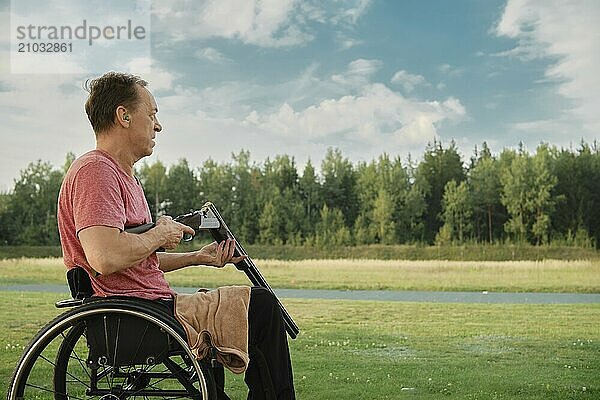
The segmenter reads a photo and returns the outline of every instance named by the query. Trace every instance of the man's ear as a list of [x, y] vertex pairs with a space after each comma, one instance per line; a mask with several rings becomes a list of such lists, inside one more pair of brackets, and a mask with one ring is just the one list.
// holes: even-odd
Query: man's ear
[[130, 115], [126, 108], [123, 106], [118, 106], [116, 110], [115, 111], [115, 119], [118, 125], [119, 125], [124, 128], [129, 128], [130, 124]]

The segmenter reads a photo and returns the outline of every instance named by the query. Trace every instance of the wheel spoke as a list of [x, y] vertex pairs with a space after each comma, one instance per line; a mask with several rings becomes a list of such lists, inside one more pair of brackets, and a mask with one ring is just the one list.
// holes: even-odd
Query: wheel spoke
[[33, 388], [58, 395], [69, 396], [67, 397], [72, 398], [78, 400], [86, 400], [79, 397], [75, 397], [70, 395], [66, 393], [62, 393], [46, 388], [32, 384], [28, 383], [26, 383], [25, 386]]

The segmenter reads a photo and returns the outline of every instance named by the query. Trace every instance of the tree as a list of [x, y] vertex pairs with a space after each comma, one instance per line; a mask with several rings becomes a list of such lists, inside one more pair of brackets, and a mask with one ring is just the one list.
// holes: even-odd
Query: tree
[[280, 197], [280, 203], [283, 214], [282, 223], [283, 221], [283, 229], [282, 236], [286, 243], [298, 245], [302, 243], [302, 230], [299, 222], [304, 219], [304, 208], [302, 204], [297, 190], [290, 188], [285, 188]]
[[66, 155], [64, 164], [63, 165], [62, 170], [63, 176], [66, 174], [71, 165], [75, 160], [76, 159], [76, 155], [72, 152], [68, 152]]
[[510, 216], [505, 226], [506, 232], [516, 237], [519, 242], [533, 240], [538, 244], [548, 241], [551, 218], [555, 202], [553, 190], [557, 182], [556, 177], [550, 173], [548, 159], [549, 155], [547, 147], [540, 146], [535, 157], [531, 156], [521, 148], [518, 154], [512, 158], [510, 165], [504, 168], [501, 174], [502, 193], [501, 199]]
[[447, 150], [443, 148], [441, 142], [434, 140], [433, 144], [429, 144], [426, 149], [423, 159], [417, 168], [415, 176], [415, 183], [419, 188], [421, 192], [425, 194], [425, 200], [427, 207], [424, 216], [424, 239], [431, 243], [442, 224], [440, 219], [441, 211], [441, 203], [445, 186], [449, 181], [454, 180], [459, 183], [465, 179], [465, 172], [463, 168], [463, 164], [454, 142], [451, 143]]
[[373, 224], [369, 217], [364, 213], [360, 213], [355, 221], [354, 230], [354, 236], [355, 244], [359, 245], [364, 244], [369, 244], [376, 243], [376, 238], [375, 231], [373, 228]]
[[271, 200], [268, 200], [265, 205], [259, 219], [259, 225], [260, 229], [259, 233], [258, 242], [265, 244], [282, 244], [281, 235], [281, 216]]
[[532, 164], [533, 182], [534, 192], [531, 201], [531, 207], [534, 214], [534, 219], [531, 229], [532, 233], [538, 244], [549, 242], [550, 226], [551, 216], [554, 211], [554, 207], [559, 198], [554, 194], [554, 189], [557, 183], [557, 178], [550, 170], [550, 154], [548, 146], [543, 144], [539, 146], [535, 155], [531, 160]]
[[402, 202], [402, 207], [399, 211], [399, 215], [397, 219], [397, 234], [401, 242], [423, 242], [425, 237], [425, 224], [424, 215], [427, 209], [426, 197], [424, 192], [418, 185], [413, 185], [407, 193]]
[[140, 180], [144, 189], [145, 195], [154, 220], [165, 213], [166, 208], [168, 205], [166, 202], [167, 198], [166, 177], [166, 169], [164, 165], [161, 161], [158, 160], [150, 165], [146, 162], [143, 163], [139, 172]]
[[321, 247], [351, 245], [351, 237], [349, 229], [345, 226], [342, 212], [338, 209], [331, 209], [325, 204], [324, 204], [320, 214], [320, 220], [317, 225], [316, 230], [316, 244]]
[[471, 233], [472, 227], [472, 209], [469, 189], [465, 181], [458, 184], [453, 180], [446, 184], [444, 194], [442, 201], [442, 217], [444, 224], [441, 229], [444, 230], [442, 236], [447, 237], [452, 241], [456, 240], [460, 243], [463, 243], [467, 236]]
[[4, 245], [8, 244], [8, 239], [10, 236], [10, 226], [9, 221], [12, 217], [9, 213], [9, 203], [11, 197], [9, 193], [4, 193], [0, 192], [0, 221], [3, 221], [0, 224], [0, 245]]
[[199, 189], [199, 196], [203, 202], [209, 201], [215, 204], [219, 210], [222, 216], [228, 220], [231, 216], [233, 212], [233, 207], [232, 194], [234, 186], [234, 178], [231, 170], [231, 166], [227, 164], [219, 164], [211, 159], [207, 159], [198, 171]]
[[175, 216], [180, 215], [201, 207], [205, 202], [199, 197], [199, 183], [194, 172], [190, 167], [186, 159], [182, 158], [176, 164], [169, 167], [168, 172], [165, 178], [164, 184], [166, 200], [167, 204], [165, 210], [168, 215]]
[[376, 228], [373, 221], [373, 212], [378, 191], [380, 185], [377, 172], [377, 166], [374, 160], [369, 163], [359, 162], [355, 170], [356, 178], [356, 194], [358, 201], [356, 206], [358, 210], [358, 215], [354, 225], [355, 240], [357, 244], [369, 244], [377, 242], [376, 232]]
[[395, 224], [393, 217], [394, 206], [392, 197], [386, 189], [380, 188], [377, 194], [377, 197], [374, 203], [373, 215], [373, 219], [376, 235], [380, 243], [385, 244], [391, 244], [396, 243]]
[[229, 226], [235, 230], [240, 239], [251, 244], [258, 235], [258, 219], [263, 205], [258, 202], [258, 192], [253, 183], [253, 166], [250, 161], [250, 152], [242, 150], [237, 154], [232, 154], [233, 164], [231, 168], [232, 180], [232, 190], [230, 194], [232, 206]]
[[352, 226], [358, 213], [357, 207], [356, 178], [353, 167], [349, 160], [343, 157], [340, 150], [329, 148], [323, 161], [321, 169], [323, 179], [322, 192], [324, 201], [330, 209], [336, 208], [342, 212], [346, 226]]
[[474, 212], [476, 228], [478, 228], [481, 220], [486, 227], [484, 236], [491, 244], [494, 239], [495, 223], [496, 217], [501, 213], [502, 207], [500, 200], [501, 185], [500, 180], [500, 164], [491, 154], [485, 142], [484, 142], [482, 151], [477, 159], [473, 161], [469, 175], [472, 194]]
[[551, 223], [554, 231], [566, 238], [573, 236], [579, 231], [579, 237], [595, 236], [594, 243], [598, 238], [598, 232], [600, 232], [600, 192], [597, 188], [600, 180], [600, 163], [598, 163], [598, 156], [589, 144], [582, 141], [576, 153], [568, 149], [554, 150], [552, 160], [551, 171], [557, 178], [557, 184], [555, 188], [558, 199]]
[[531, 188], [529, 164], [529, 155], [524, 152], [515, 157], [508, 167], [504, 169], [501, 175], [502, 192], [501, 199], [503, 204], [506, 208], [510, 216], [505, 225], [506, 232], [513, 235], [519, 243], [526, 242], [529, 228], [529, 210], [530, 204], [528, 197]]
[[59, 237], [56, 218], [58, 195], [63, 177], [62, 171], [54, 170], [50, 163], [39, 160], [34, 163], [30, 163], [26, 169], [21, 171], [19, 177], [15, 182], [14, 189], [4, 207], [7, 220], [2, 221], [9, 226], [6, 239], [7, 244], [24, 245], [55, 245], [59, 243]]
[[304, 237], [314, 235], [316, 222], [320, 216], [320, 210], [323, 203], [321, 197], [321, 187], [316, 175], [314, 167], [309, 159], [303, 171], [302, 177], [299, 179], [298, 188], [300, 199], [303, 205], [303, 214], [302, 221], [300, 224], [300, 228]]

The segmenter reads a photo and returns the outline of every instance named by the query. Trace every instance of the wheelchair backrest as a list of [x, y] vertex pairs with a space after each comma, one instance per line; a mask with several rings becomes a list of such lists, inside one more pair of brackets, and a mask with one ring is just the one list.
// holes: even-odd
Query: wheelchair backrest
[[87, 272], [81, 267], [75, 267], [67, 271], [67, 279], [71, 294], [73, 299], [77, 299], [80, 300], [88, 298], [93, 295], [93, 291], [90, 278]]

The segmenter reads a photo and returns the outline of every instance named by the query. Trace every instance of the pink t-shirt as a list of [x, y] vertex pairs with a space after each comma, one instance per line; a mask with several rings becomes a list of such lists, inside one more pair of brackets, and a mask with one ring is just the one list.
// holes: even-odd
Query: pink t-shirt
[[175, 293], [169, 286], [159, 266], [159, 261], [156, 252], [140, 263], [131, 267], [109, 275], [97, 275], [89, 265], [77, 234], [83, 229], [93, 226], [103, 226], [114, 227], [122, 230], [126, 227], [139, 225], [151, 222], [151, 216], [143, 190], [137, 179], [128, 175], [108, 153], [100, 150], [94, 150], [85, 154], [73, 162], [63, 181], [58, 200], [58, 223], [64, 262], [68, 269], [78, 266], [83, 267], [90, 276], [95, 295], [100, 296], [129, 296], [150, 299], [169, 298]]

